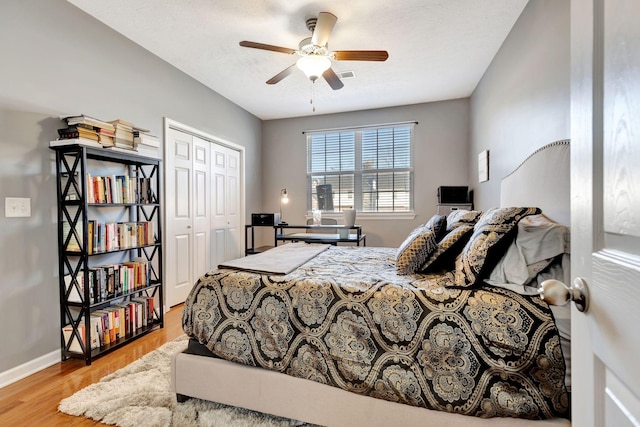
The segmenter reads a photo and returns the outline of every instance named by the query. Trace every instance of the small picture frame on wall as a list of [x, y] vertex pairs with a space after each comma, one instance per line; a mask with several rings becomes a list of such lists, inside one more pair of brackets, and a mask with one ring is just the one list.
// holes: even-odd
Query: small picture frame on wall
[[478, 176], [479, 182], [484, 182], [489, 180], [489, 150], [485, 150], [478, 154]]

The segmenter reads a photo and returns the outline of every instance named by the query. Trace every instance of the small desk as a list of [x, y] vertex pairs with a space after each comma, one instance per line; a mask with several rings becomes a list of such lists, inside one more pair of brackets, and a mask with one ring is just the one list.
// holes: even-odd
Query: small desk
[[[362, 227], [358, 225], [351, 227], [347, 227], [343, 225], [285, 225], [282, 224], [274, 226], [274, 238], [275, 246], [277, 246], [279, 241], [300, 241], [310, 243], [326, 243], [334, 245], [341, 242], [350, 243], [355, 243], [358, 247], [362, 241], [362, 246], [366, 246], [366, 234], [362, 234]], [[322, 233], [321, 229], [338, 230], [349, 230], [348, 237], [341, 237], [340, 233], [330, 234], [332, 233]], [[306, 232], [301, 232], [285, 234], [287, 229], [302, 229]], [[351, 233], [352, 229], [357, 232]], [[312, 231], [318, 231], [317, 233]]]
[[[272, 248], [274, 246], [265, 246], [255, 247], [255, 236], [254, 227], [274, 227], [271, 225], [254, 225], [250, 224], [245, 226], [245, 256], [248, 255], [260, 253]], [[251, 243], [249, 246], [249, 232], [250, 236]]]

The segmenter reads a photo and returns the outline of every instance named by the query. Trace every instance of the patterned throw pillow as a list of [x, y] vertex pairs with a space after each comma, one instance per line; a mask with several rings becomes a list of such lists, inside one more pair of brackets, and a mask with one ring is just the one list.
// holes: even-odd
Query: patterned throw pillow
[[398, 274], [403, 275], [415, 273], [429, 256], [437, 247], [437, 243], [444, 229], [446, 221], [446, 217], [442, 215], [434, 215], [425, 225], [420, 226], [413, 230], [397, 250], [396, 259], [396, 269]]
[[539, 214], [542, 210], [532, 207], [511, 207], [507, 208], [493, 208], [483, 214], [474, 227], [473, 234], [456, 260], [455, 285], [462, 287], [471, 287], [480, 282], [484, 275], [488, 274], [504, 254], [510, 243], [517, 229], [517, 225], [521, 218], [530, 215]]
[[459, 254], [473, 232], [473, 225], [463, 224], [448, 232], [440, 241], [436, 250], [426, 259], [425, 263], [421, 266], [420, 271], [424, 273], [433, 272], [437, 272], [445, 270], [449, 271], [453, 270], [456, 257]]
[[447, 231], [451, 231], [458, 227], [462, 225], [475, 225], [482, 214], [482, 211], [468, 210], [460, 209], [452, 212], [448, 215], [447, 220]]

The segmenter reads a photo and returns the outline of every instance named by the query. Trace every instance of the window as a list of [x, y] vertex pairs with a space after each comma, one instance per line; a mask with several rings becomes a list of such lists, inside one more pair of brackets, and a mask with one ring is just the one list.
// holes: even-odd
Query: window
[[361, 128], [306, 132], [307, 148], [307, 205], [309, 210], [340, 211], [353, 208], [361, 212], [408, 212], [413, 210], [413, 187], [412, 144], [414, 123], [407, 123]]

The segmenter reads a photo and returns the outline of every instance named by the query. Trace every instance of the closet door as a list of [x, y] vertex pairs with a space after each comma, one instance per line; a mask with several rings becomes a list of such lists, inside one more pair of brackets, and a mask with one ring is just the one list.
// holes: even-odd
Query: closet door
[[201, 276], [210, 270], [209, 258], [210, 246], [209, 248], [210, 223], [211, 219], [210, 212], [210, 199], [212, 195], [210, 184], [210, 142], [194, 136], [193, 167], [193, 207], [194, 211], [193, 220], [193, 248], [194, 252], [193, 261], [193, 270], [192, 285]]
[[211, 147], [212, 165], [212, 188], [214, 192], [212, 199], [211, 266], [216, 267], [222, 262], [240, 257], [242, 248], [240, 240], [241, 236], [240, 228], [241, 224], [240, 215], [241, 202], [240, 197], [240, 172], [240, 155], [238, 151], [214, 143]]
[[170, 307], [184, 302], [197, 278], [209, 270], [210, 215], [210, 143], [206, 140], [170, 128], [167, 140], [168, 152], [166, 159], [167, 237], [166, 252], [166, 305]]

